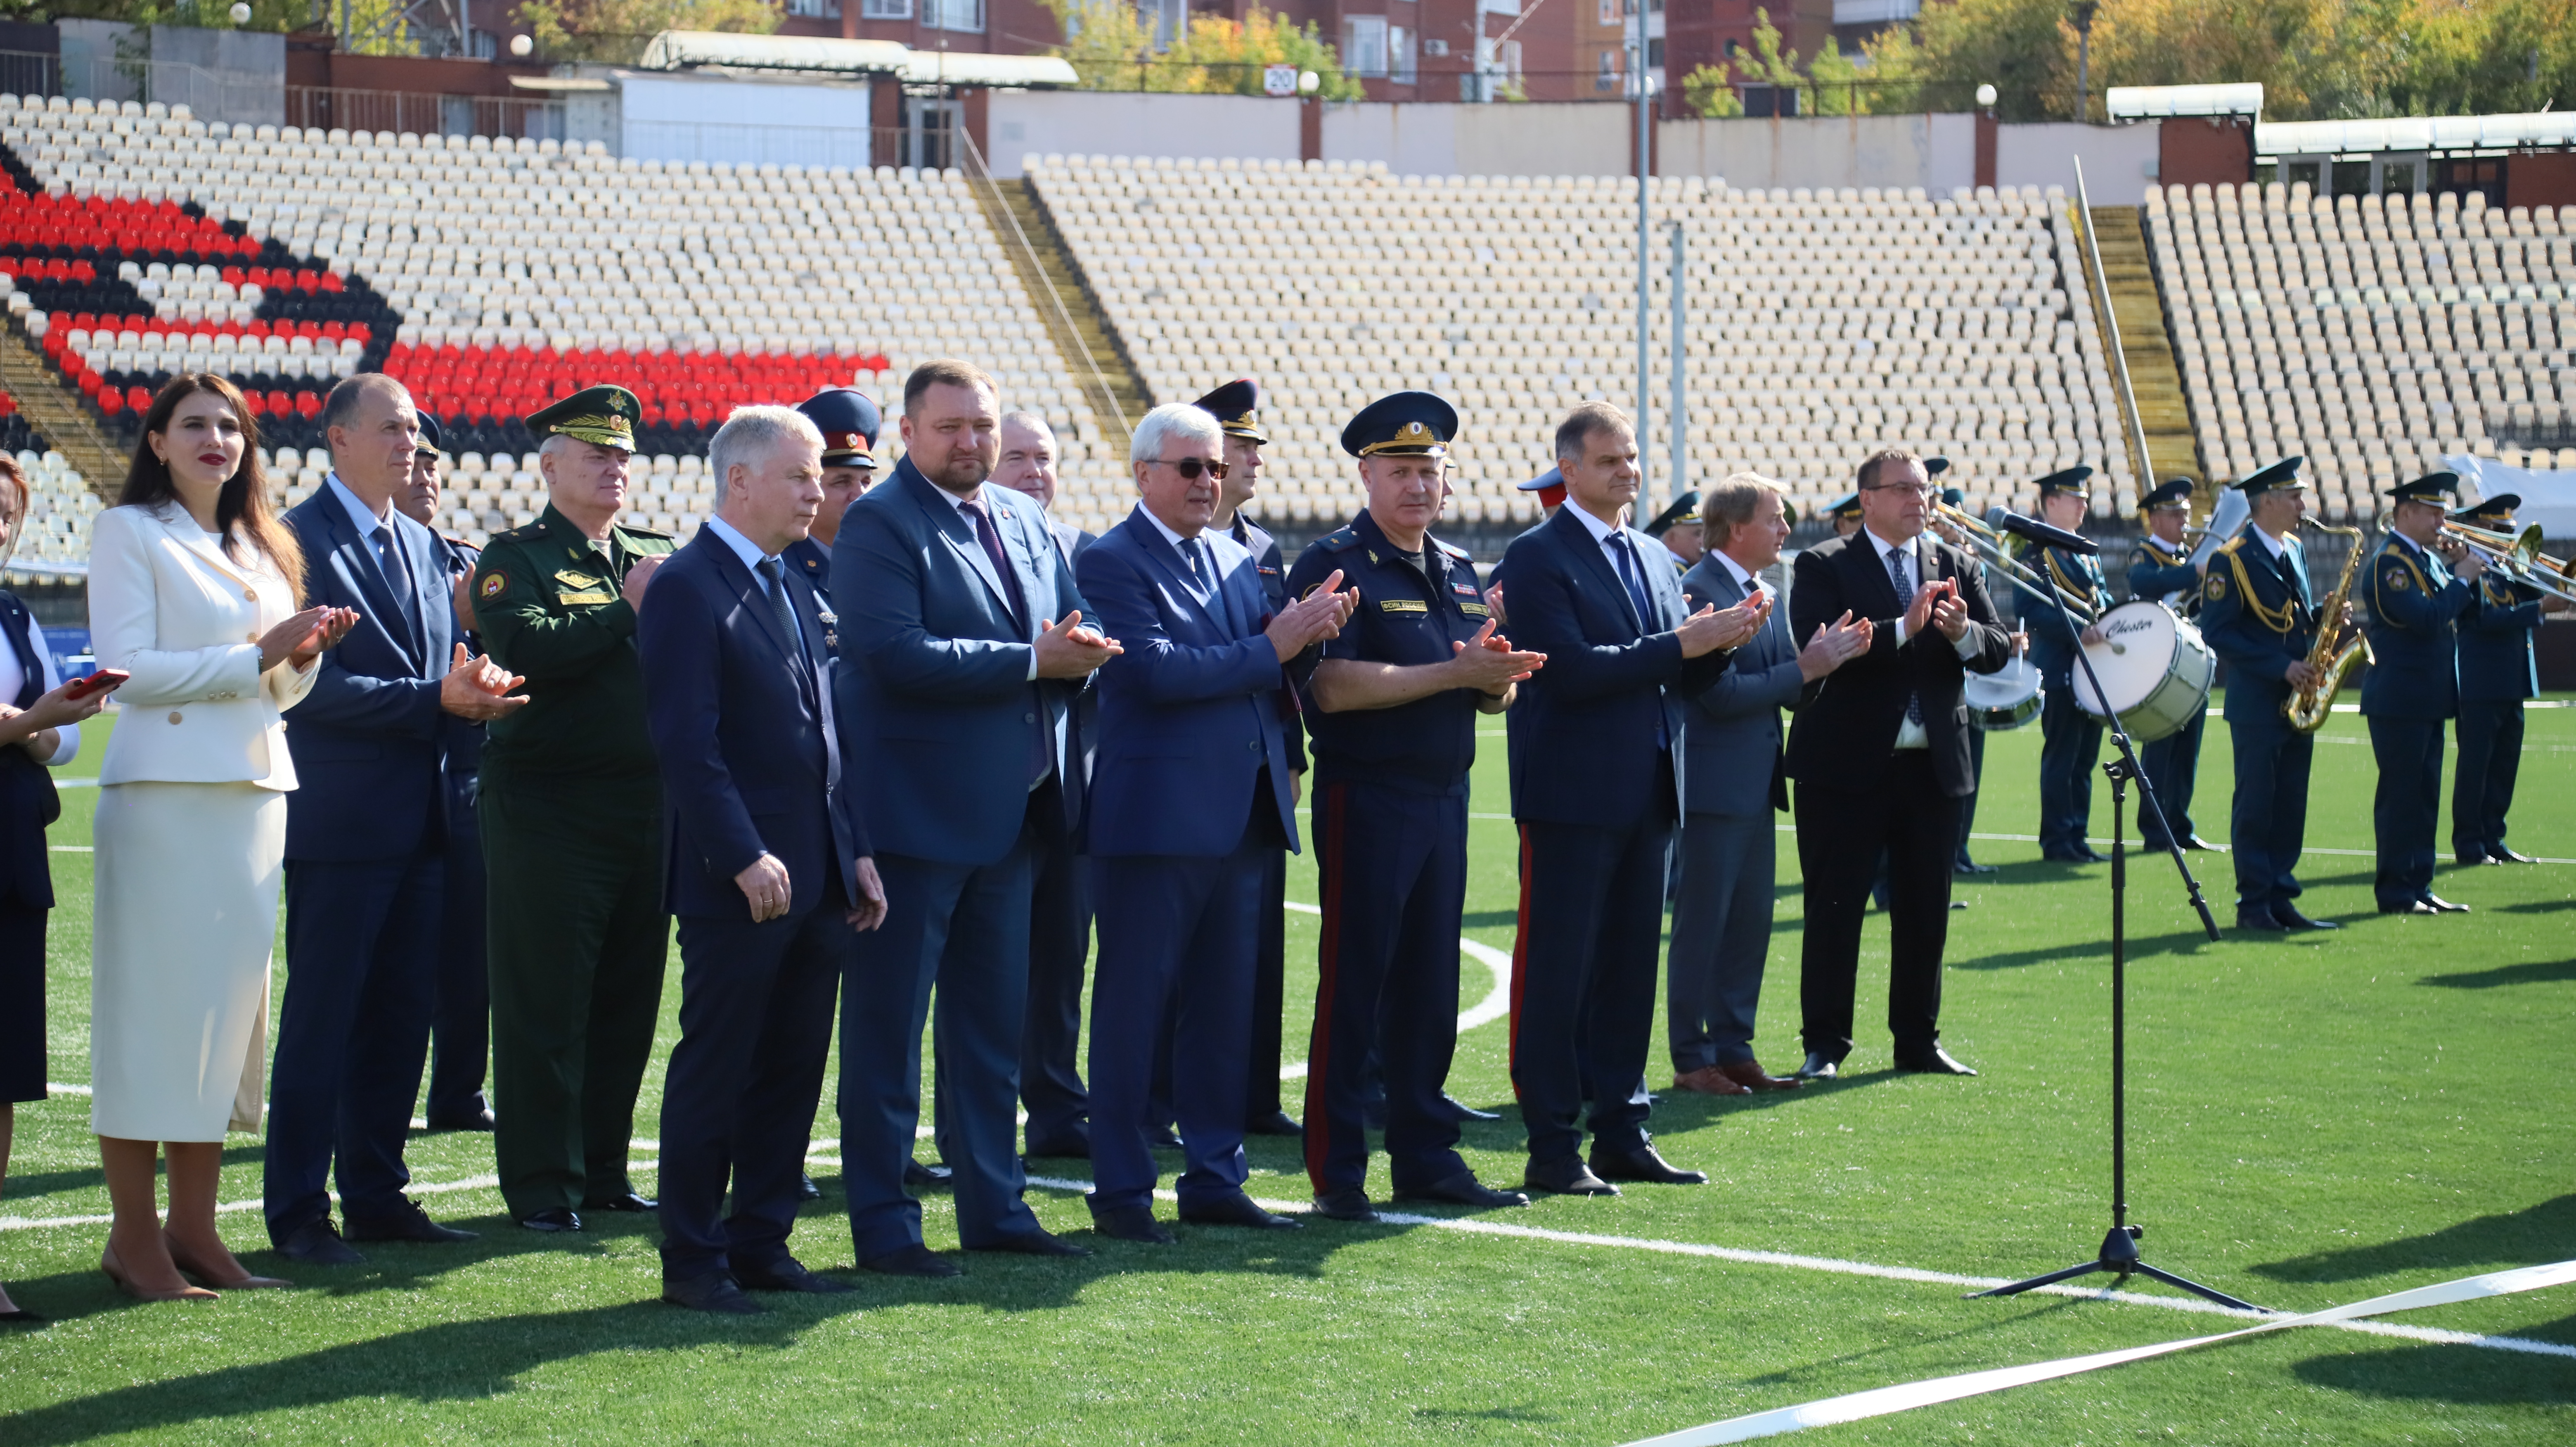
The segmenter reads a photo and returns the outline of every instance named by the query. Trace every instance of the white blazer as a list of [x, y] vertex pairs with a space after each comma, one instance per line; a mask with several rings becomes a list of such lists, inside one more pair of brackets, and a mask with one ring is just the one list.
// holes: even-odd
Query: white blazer
[[88, 582], [92, 643], [100, 667], [125, 670], [133, 676], [115, 695], [122, 714], [101, 761], [101, 785], [141, 781], [216, 783], [245, 782], [284, 792], [297, 786], [280, 714], [307, 695], [319, 670], [282, 663], [262, 674], [258, 638], [297, 612], [291, 584], [267, 556], [245, 547], [246, 562], [230, 558], [183, 507], [172, 501], [154, 507], [122, 506], [102, 511], [93, 522]]

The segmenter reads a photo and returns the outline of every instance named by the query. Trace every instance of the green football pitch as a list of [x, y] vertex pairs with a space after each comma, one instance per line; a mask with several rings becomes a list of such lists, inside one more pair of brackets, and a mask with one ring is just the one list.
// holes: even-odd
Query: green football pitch
[[[1374, 1227], [1312, 1221], [1294, 1233], [1182, 1227], [1175, 1249], [1098, 1240], [1063, 1161], [1029, 1195], [1044, 1223], [1098, 1249], [1080, 1262], [971, 1255], [950, 1282], [859, 1277], [855, 1296], [773, 1299], [766, 1317], [712, 1320], [660, 1304], [652, 1222], [609, 1217], [572, 1242], [518, 1231], [500, 1213], [486, 1136], [416, 1134], [409, 1159], [432, 1215], [483, 1233], [462, 1247], [370, 1246], [364, 1267], [292, 1270], [262, 1248], [259, 1140], [237, 1135], [226, 1152], [225, 1231], [253, 1268], [296, 1277], [299, 1288], [190, 1306], [132, 1304], [98, 1274], [106, 1198], [82, 1097], [22, 1106], [0, 1226], [0, 1280], [52, 1326], [0, 1333], [0, 1443], [322, 1441], [1285, 1443], [1528, 1442], [1606, 1445], [1847, 1392], [2203, 1334], [2235, 1325], [2134, 1280], [2131, 1299], [1964, 1300], [1962, 1279], [2021, 1277], [2088, 1257], [2108, 1224], [2108, 869], [2036, 860], [2036, 728], [1991, 739], [1976, 852], [2002, 872], [1966, 883], [1951, 921], [1944, 1038], [1979, 1079], [1894, 1074], [1883, 1028], [1867, 1023], [1841, 1083], [1738, 1100], [1666, 1095], [1651, 1122], [1667, 1155], [1713, 1180], [1475, 1217], [1507, 1231], [1463, 1230], [1442, 1211]], [[2347, 927], [2293, 938], [2202, 940], [2165, 861], [2138, 860], [2131, 880], [2131, 1199], [2150, 1260], [2275, 1309], [2313, 1309], [2497, 1269], [2576, 1257], [2576, 945], [2576, 711], [2533, 710], [2512, 841], [2555, 864], [2442, 871], [2436, 888], [2474, 914], [2384, 919], [2370, 910], [2372, 766], [2360, 718], [2339, 713], [2319, 738], [2304, 906]], [[2307, 1328], [1806, 1435], [1827, 1442], [2576, 1442], [2576, 1287], [2393, 1317], [2394, 1331]], [[50, 1078], [86, 1083], [90, 789], [70, 789], [56, 830]], [[1482, 954], [1509, 950], [1518, 890], [1498, 730], [1485, 740], [1477, 792], [1462, 1011], [1495, 988]], [[1469, 1159], [1488, 1182], [1515, 1182], [1521, 1163], [1500, 1019], [1462, 1033], [1452, 1091], [1505, 1117], [1467, 1130]], [[1787, 836], [1758, 1049], [1776, 1071], [1795, 1065], [1800, 898]], [[827, 1193], [798, 1228], [799, 1256], [824, 1271], [850, 1268], [828, 1094], [810, 1166]], [[1289, 915], [1289, 1057], [1303, 1054], [1314, 976], [1315, 916]], [[1293, 1141], [1252, 1145], [1255, 1196], [1301, 1203], [1309, 1193]], [[2225, 836], [2229, 740], [2212, 719], [2197, 813], [2203, 834]], [[1871, 916], [1859, 1018], [1882, 1017], [1886, 925]], [[2223, 921], [2233, 914], [2224, 856], [2194, 855]], [[931, 1245], [955, 1246], [947, 1200], [925, 1202]], [[637, 1132], [654, 1134], [660, 1067], [649, 1074]], [[1315, 899], [1311, 863], [1292, 864], [1291, 899]]]

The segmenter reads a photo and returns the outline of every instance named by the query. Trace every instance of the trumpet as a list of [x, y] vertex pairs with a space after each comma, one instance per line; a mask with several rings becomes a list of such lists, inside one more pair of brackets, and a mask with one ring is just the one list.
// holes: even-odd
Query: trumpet
[[2512, 533], [2485, 529], [2446, 519], [2441, 526], [2441, 536], [2478, 555], [2516, 584], [2576, 604], [2576, 575], [2571, 575], [2569, 563], [2542, 554], [2543, 535], [2541, 525], [2533, 522]]
[[2098, 621], [2098, 611], [2090, 601], [2067, 592], [2008, 552], [1998, 531], [1971, 514], [1943, 502], [1932, 505], [1935, 519], [1961, 529], [1976, 552], [2017, 589], [2053, 609], [2062, 601], [2080, 627], [2088, 627]]

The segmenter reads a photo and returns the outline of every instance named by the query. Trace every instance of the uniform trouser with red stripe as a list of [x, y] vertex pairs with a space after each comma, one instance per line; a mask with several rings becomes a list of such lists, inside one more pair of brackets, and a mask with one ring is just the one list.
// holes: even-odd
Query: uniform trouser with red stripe
[[1529, 821], [1522, 822], [1520, 930], [1514, 959], [1511, 1074], [1528, 1134], [1531, 1162], [1552, 1162], [1580, 1155], [1586, 1087], [1591, 1103], [1589, 1126], [1596, 1151], [1619, 1155], [1647, 1144], [1644, 1126], [1650, 1107], [1644, 1073], [1651, 1046], [1672, 819], [1659, 815], [1621, 828]]
[[1467, 807], [1466, 797], [1434, 797], [1366, 784], [1333, 783], [1319, 789], [1312, 828], [1323, 897], [1320, 971], [1305, 1109], [1307, 1167], [1317, 1194], [1365, 1184], [1368, 1150], [1363, 1124], [1367, 1063], [1373, 1044], [1382, 1057], [1387, 1106], [1385, 1137], [1393, 1186], [1399, 1192], [1431, 1185], [1468, 1169], [1456, 1149], [1460, 1130], [1441, 1100], [1456, 1041], [1461, 921], [1465, 886]]

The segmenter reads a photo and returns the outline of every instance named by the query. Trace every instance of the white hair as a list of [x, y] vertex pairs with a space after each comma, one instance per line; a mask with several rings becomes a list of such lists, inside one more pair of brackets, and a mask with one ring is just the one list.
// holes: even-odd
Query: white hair
[[792, 438], [808, 442], [819, 451], [825, 443], [821, 433], [810, 419], [792, 408], [778, 405], [750, 405], [736, 408], [708, 444], [709, 469], [717, 480], [720, 499], [728, 487], [731, 468], [737, 464], [757, 468], [774, 447]]
[[1208, 443], [1222, 450], [1222, 430], [1214, 415], [1192, 404], [1172, 403], [1155, 407], [1139, 422], [1132, 433], [1129, 455], [1132, 462], [1159, 460], [1167, 443], [1175, 438]]

